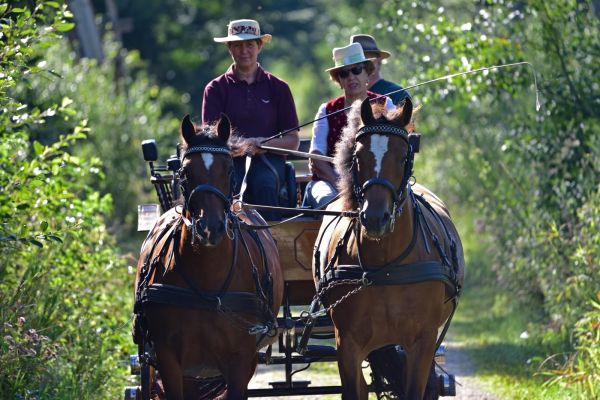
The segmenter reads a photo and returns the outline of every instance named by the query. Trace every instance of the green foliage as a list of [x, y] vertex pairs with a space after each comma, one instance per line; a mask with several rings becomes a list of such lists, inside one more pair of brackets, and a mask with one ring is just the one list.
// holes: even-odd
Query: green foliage
[[[103, 167], [100, 171], [108, 178], [103, 180], [93, 179], [89, 183], [100, 192], [111, 194], [115, 203], [113, 223], [120, 227], [121, 236], [126, 236], [135, 230], [136, 204], [148, 201], [153, 195], [147, 181], [147, 167], [141, 156], [141, 141], [150, 138], [156, 138], [162, 150], [173, 151], [178, 140], [177, 127], [180, 116], [175, 117], [165, 111], [166, 107], [177, 111], [180, 98], [170, 87], [160, 87], [153, 83], [143, 71], [144, 64], [140, 60], [137, 52], [124, 52], [117, 44], [107, 41], [105, 46], [106, 60], [99, 66], [95, 60], [86, 59], [78, 60], [66, 41], [59, 41], [45, 51], [45, 64], [55, 75], [31, 77], [26, 84], [18, 85], [19, 94], [33, 107], [39, 109], [49, 109], [54, 104], [70, 104], [73, 109], [72, 113], [61, 118], [54, 117], [45, 124], [32, 127], [30, 136], [44, 143], [54, 140], [55, 132], [73, 129], [77, 121], [86, 119], [89, 130], [88, 139], [78, 145], [77, 154], [84, 159], [97, 156], [102, 156]], [[128, 76], [119, 77], [113, 64], [117, 56], [121, 57]], [[165, 158], [169, 154], [160, 154]]]
[[50, 1], [36, 3], [34, 8], [15, 8], [0, 4], [0, 23], [2, 27], [2, 47], [0, 51], [0, 152], [0, 338], [0, 390], [3, 398], [44, 399], [97, 398], [116, 397], [126, 370], [117, 368], [129, 339], [126, 328], [130, 300], [121, 278], [127, 272], [114, 250], [114, 241], [105, 229], [105, 216], [111, 212], [112, 203], [110, 195], [101, 195], [86, 183], [101, 177], [101, 163], [96, 157], [78, 157], [72, 152], [76, 142], [86, 140], [88, 130], [85, 121], [73, 121], [73, 128], [42, 143], [31, 138], [31, 131], [46, 124], [49, 118], [71, 118], [76, 112], [66, 98], [41, 109], [19, 100], [15, 84], [34, 80], [41, 76], [53, 76], [40, 52], [55, 45], [62, 38], [56, 33], [68, 30], [72, 25], [65, 7]]
[[[588, 308], [588, 302], [600, 286], [600, 272], [597, 265], [600, 236], [596, 211], [600, 206], [598, 179], [600, 175], [600, 100], [597, 95], [600, 84], [600, 37], [599, 20], [591, 1], [556, 1], [530, 0], [526, 2], [490, 1], [466, 4], [462, 1], [420, 2], [380, 1], [359, 6], [348, 16], [339, 13], [346, 34], [361, 31], [372, 32], [381, 46], [395, 54], [384, 67], [384, 75], [394, 76], [399, 83], [413, 84], [457, 72], [526, 60], [536, 68], [542, 109], [536, 113], [532, 72], [528, 67], [490, 70], [480, 74], [454, 78], [410, 90], [414, 99], [425, 106], [418, 119], [418, 129], [424, 134], [422, 148], [415, 165], [415, 174], [419, 180], [435, 188], [450, 205], [468, 209], [457, 214], [475, 218], [478, 244], [466, 243], [466, 247], [483, 252], [483, 256], [467, 255], [477, 260], [487, 260], [470, 284], [490, 284], [492, 279], [518, 302], [537, 311], [531, 331], [540, 341], [556, 336], [567, 338]], [[580, 368], [592, 371], [595, 366], [589, 358], [581, 358]], [[380, 10], [374, 15], [366, 10]]]
[[[552, 377], [545, 384], [549, 386], [554, 386], [565, 388], [574, 386], [580, 389], [580, 395], [576, 398], [585, 399], [594, 399], [600, 397], [600, 303], [592, 301], [590, 310], [584, 314], [580, 320], [575, 324], [574, 335], [574, 342], [575, 352], [564, 355], [566, 359], [563, 363], [556, 360], [562, 355], [557, 355], [545, 361], [543, 373]], [[559, 364], [553, 367], [549, 364]]]

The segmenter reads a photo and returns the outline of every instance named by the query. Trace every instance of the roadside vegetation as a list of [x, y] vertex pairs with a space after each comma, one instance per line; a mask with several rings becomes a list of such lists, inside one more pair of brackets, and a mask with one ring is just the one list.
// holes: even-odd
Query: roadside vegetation
[[130, 20], [132, 29], [113, 36], [103, 0], [93, 1], [103, 33], [105, 58], [99, 62], [79, 56], [73, 17], [64, 1], [0, 1], [0, 394], [6, 399], [100, 399], [121, 397], [127, 374], [125, 360], [134, 347], [130, 338], [132, 267], [142, 236], [135, 232], [135, 205], [155, 200], [139, 150], [140, 141], [155, 137], [165, 158], [177, 142], [177, 123], [186, 112], [199, 119], [202, 86], [229, 66], [226, 48], [212, 42], [232, 19], [254, 16], [274, 39], [261, 53], [261, 62], [289, 82], [303, 123], [316, 113], [315, 105], [340, 93], [323, 70], [331, 65], [331, 48], [345, 45], [353, 33], [372, 33], [381, 47], [394, 53], [383, 68], [385, 77], [407, 86], [452, 73], [527, 60], [530, 64], [450, 79], [410, 90], [415, 102], [424, 105], [416, 125], [422, 134], [422, 150], [415, 159], [415, 174], [419, 182], [430, 186], [448, 202], [463, 235], [468, 264], [466, 290], [452, 329], [477, 364], [478, 374], [491, 383], [502, 399], [591, 399], [600, 397], [600, 95], [600, 12], [591, 0], [472, 1], [468, 0], [343, 2], [311, 1], [169, 1], [118, 2], [120, 16]]

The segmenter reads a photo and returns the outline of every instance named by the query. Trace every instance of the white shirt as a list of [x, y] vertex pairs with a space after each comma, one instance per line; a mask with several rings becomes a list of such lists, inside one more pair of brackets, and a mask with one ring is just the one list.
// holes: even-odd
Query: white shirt
[[[328, 148], [327, 141], [329, 130], [328, 118], [326, 116], [326, 102], [320, 105], [315, 117], [315, 122], [313, 125], [313, 133], [309, 152], [317, 151], [324, 155], [327, 155]], [[386, 96], [386, 101], [385, 106], [388, 111], [395, 109], [395, 106], [390, 98]]]

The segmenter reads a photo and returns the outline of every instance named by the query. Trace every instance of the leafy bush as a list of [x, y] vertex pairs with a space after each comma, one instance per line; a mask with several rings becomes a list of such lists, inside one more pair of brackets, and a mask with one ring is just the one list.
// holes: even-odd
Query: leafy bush
[[[45, 66], [55, 74], [50, 76], [37, 75], [18, 87], [19, 93], [30, 105], [45, 110], [53, 104], [72, 103], [73, 114], [65, 119], [54, 118], [45, 124], [32, 127], [30, 135], [44, 143], [53, 140], [56, 132], [73, 129], [77, 121], [85, 119], [89, 128], [88, 140], [79, 143], [76, 152], [82, 158], [101, 156], [103, 164], [102, 171], [109, 179], [89, 181], [101, 193], [111, 193], [114, 203], [114, 215], [110, 218], [121, 238], [125, 238], [135, 230], [136, 204], [150, 201], [157, 202], [148, 182], [147, 168], [141, 156], [141, 141], [150, 138], [158, 139], [160, 149], [173, 152], [178, 139], [177, 125], [183, 112], [178, 104], [180, 100], [174, 90], [168, 87], [160, 87], [153, 83], [143, 70], [144, 65], [135, 51], [126, 52], [109, 40], [105, 41], [106, 57], [100, 65], [94, 59], [77, 59], [75, 52], [70, 49], [67, 40], [54, 42], [45, 52]], [[122, 57], [127, 76], [119, 77], [114, 61], [117, 56]], [[165, 108], [176, 109], [180, 116], [175, 117], [171, 114], [164, 112]], [[166, 159], [168, 154], [159, 154]]]
[[15, 89], [16, 83], [53, 75], [45, 68], [43, 50], [52, 46], [61, 39], [60, 33], [72, 27], [66, 7], [51, 1], [40, 1], [32, 8], [10, 8], [5, 4], [0, 5], [0, 21], [2, 36], [0, 51], [0, 161], [0, 338], [0, 390], [3, 398], [40, 399], [101, 398], [116, 397], [121, 391], [124, 368], [117, 368], [129, 341], [127, 321], [130, 304], [127, 286], [123, 279], [127, 274], [124, 264], [117, 256], [113, 240], [106, 231], [105, 220], [112, 208], [111, 195], [101, 195], [88, 185], [88, 181], [102, 179], [101, 164], [97, 158], [73, 156], [74, 143], [86, 140], [88, 130], [85, 121], [73, 122], [73, 128], [60, 135], [53, 132], [55, 139], [44, 144], [31, 140], [31, 131], [53, 118], [69, 118], [76, 113], [67, 100], [49, 104], [42, 109], [18, 100]]

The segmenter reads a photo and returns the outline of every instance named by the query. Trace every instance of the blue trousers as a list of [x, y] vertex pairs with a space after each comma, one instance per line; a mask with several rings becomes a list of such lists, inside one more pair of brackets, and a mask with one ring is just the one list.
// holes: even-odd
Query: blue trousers
[[[245, 188], [242, 199], [247, 203], [261, 205], [276, 206], [280, 206], [280, 197], [281, 191], [284, 186], [285, 172], [285, 158], [281, 156], [269, 154], [264, 154], [253, 156], [248, 173], [246, 175], [246, 157], [238, 157], [234, 158], [235, 181], [234, 194], [239, 194], [245, 174], [246, 176]], [[265, 220], [270, 221], [281, 220], [282, 213], [268, 211], [259, 211]]]

